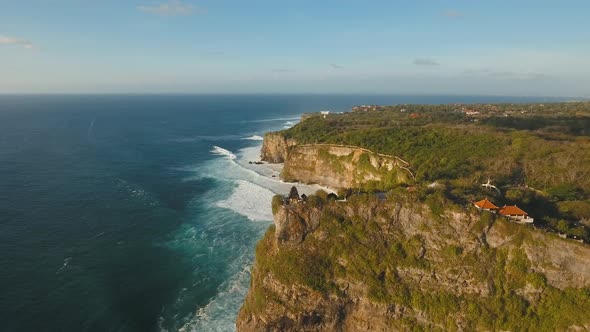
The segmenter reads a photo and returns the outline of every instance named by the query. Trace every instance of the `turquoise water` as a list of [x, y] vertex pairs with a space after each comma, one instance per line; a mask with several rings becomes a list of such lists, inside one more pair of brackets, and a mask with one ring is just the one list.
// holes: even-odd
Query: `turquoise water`
[[0, 96], [0, 302], [0, 329], [10, 331], [229, 331], [234, 330], [234, 320], [247, 289], [255, 244], [271, 223], [270, 198], [279, 187], [244, 166], [246, 154], [259, 146], [264, 132], [291, 126], [303, 112], [326, 110], [343, 111], [358, 104], [385, 104], [415, 102], [433, 103], [516, 100], [478, 97], [326, 96], [122, 96]]

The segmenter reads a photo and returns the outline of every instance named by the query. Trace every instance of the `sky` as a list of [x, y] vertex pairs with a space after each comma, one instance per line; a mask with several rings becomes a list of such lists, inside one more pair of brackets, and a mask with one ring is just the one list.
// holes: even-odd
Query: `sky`
[[544, 0], [445, 1], [343, 0], [240, 0], [0, 0], [0, 93], [340, 93], [484, 95], [590, 97], [590, 1]]

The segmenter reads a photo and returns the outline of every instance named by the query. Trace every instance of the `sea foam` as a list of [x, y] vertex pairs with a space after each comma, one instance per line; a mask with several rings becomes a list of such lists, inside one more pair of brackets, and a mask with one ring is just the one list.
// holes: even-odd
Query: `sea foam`
[[[199, 199], [208, 208], [200, 215], [198, 227], [194, 225], [186, 225], [186, 229], [167, 245], [190, 253], [201, 260], [209, 259], [213, 262], [226, 255], [224, 267], [230, 277], [218, 286], [217, 292], [207, 304], [199, 306], [179, 331], [185, 332], [200, 331], [235, 331], [235, 322], [237, 313], [243, 302], [248, 290], [250, 277], [250, 268], [254, 259], [254, 245], [271, 223], [273, 219], [271, 201], [275, 193], [283, 194], [288, 192], [292, 185], [296, 185], [300, 193], [312, 193], [323, 187], [315, 185], [307, 185], [282, 182], [278, 177], [280, 170], [273, 168], [278, 165], [249, 163], [259, 159], [261, 144], [257, 146], [242, 148], [235, 153], [222, 147], [214, 146], [211, 152], [226, 158], [215, 158], [204, 164], [189, 168], [182, 168], [182, 172], [192, 169], [195, 174], [186, 179], [212, 178], [219, 183], [218, 187]], [[208, 269], [215, 271], [215, 267], [198, 266], [193, 273], [200, 274], [202, 269], [209, 275]], [[211, 280], [202, 278], [191, 287], [200, 287]], [[178, 301], [184, 302], [183, 295], [179, 292]], [[236, 214], [244, 217], [236, 219]]]
[[253, 221], [271, 221], [273, 218], [271, 206], [271, 201], [274, 193], [268, 189], [262, 187], [247, 181], [241, 180], [237, 180], [237, 186], [232, 193], [231, 196], [226, 199], [215, 203], [219, 207], [226, 208], [244, 216]]
[[280, 118], [273, 118], [263, 119], [251, 120], [241, 121], [244, 123], [263, 123], [267, 122], [284, 121], [289, 121], [298, 120], [301, 118], [299, 117], [282, 117]]
[[226, 149], [222, 148], [218, 146], [213, 146], [212, 150], [210, 152], [217, 155], [227, 156], [228, 158], [233, 160], [237, 158], [235, 154], [234, 154], [230, 151]]
[[236, 271], [229, 280], [220, 285], [218, 292], [211, 300], [208, 304], [198, 309], [193, 318], [178, 331], [182, 332], [190, 332], [205, 331], [218, 332], [235, 331], [235, 318], [238, 310], [242, 304], [247, 293], [250, 277], [250, 266], [254, 257], [248, 250], [244, 250], [245, 252], [237, 259], [231, 263], [229, 268]]
[[264, 138], [258, 135], [254, 135], [247, 137], [243, 138], [243, 140], [261, 141], [264, 139]]

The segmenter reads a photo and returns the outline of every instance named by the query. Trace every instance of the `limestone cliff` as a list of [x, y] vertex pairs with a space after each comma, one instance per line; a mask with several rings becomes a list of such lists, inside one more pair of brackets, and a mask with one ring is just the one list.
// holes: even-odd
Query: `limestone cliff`
[[289, 151], [292, 147], [296, 145], [296, 141], [291, 139], [286, 138], [279, 133], [275, 133], [271, 132], [265, 134], [261, 151], [261, 159], [268, 162], [273, 163], [284, 163], [288, 156]]
[[347, 202], [312, 202], [283, 206], [275, 211], [275, 223], [258, 245], [250, 289], [237, 321], [238, 331], [391, 331], [415, 329], [442, 330], [586, 330], [590, 328], [590, 318], [587, 314], [590, 300], [590, 247], [527, 226], [514, 224], [486, 212], [482, 214], [441, 201], [435, 206], [445, 206], [442, 211], [407, 195], [393, 197], [383, 202], [368, 196], [353, 197]]
[[292, 147], [285, 161], [284, 168], [280, 176], [283, 180], [292, 182], [315, 183], [334, 188], [355, 188], [372, 183], [387, 187], [402, 183], [409, 183], [413, 176], [408, 167], [408, 163], [397, 157], [374, 153], [368, 150], [356, 147], [324, 144], [314, 144], [312, 145], [297, 145]]
[[287, 138], [280, 132], [265, 133], [261, 154], [262, 160], [272, 163], [285, 163], [281, 176], [285, 181], [311, 184], [315, 183], [334, 188], [348, 188], [365, 187], [369, 184], [377, 185], [375, 189], [385, 189], [403, 183], [412, 183], [414, 175], [410, 169], [409, 163], [397, 157], [376, 153], [359, 147], [329, 144], [315, 144], [299, 145], [295, 140]]

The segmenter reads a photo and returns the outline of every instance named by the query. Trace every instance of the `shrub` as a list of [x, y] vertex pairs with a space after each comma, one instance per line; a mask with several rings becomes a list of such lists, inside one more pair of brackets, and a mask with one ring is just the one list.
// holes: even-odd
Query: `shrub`
[[560, 185], [552, 187], [547, 189], [547, 193], [551, 196], [556, 198], [562, 200], [572, 201], [577, 199], [581, 196], [581, 192], [573, 184], [565, 183]]
[[453, 245], [449, 245], [443, 249], [443, 255], [448, 259], [454, 260], [455, 259], [459, 257], [463, 252], [463, 248], [459, 246]]
[[310, 207], [315, 208], [320, 208], [323, 206], [324, 202], [321, 198], [316, 195], [311, 195], [307, 197], [307, 203]]
[[273, 214], [276, 214], [280, 208], [283, 204], [283, 197], [280, 195], [276, 195], [274, 196], [273, 196], [271, 205]]
[[321, 189], [320, 189], [316, 191], [315, 196], [319, 198], [322, 202], [327, 202], [328, 200], [328, 194], [325, 190]]
[[557, 205], [560, 213], [568, 216], [577, 220], [590, 219], [590, 201], [586, 200], [587, 201], [571, 201], [559, 202]]

